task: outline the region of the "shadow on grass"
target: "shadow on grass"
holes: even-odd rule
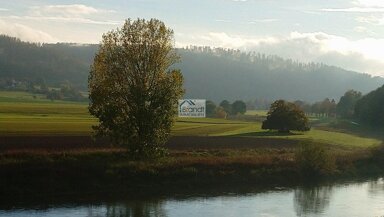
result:
[[[232,135],[233,136],[241,136],[258,137],[284,137],[288,136],[303,135],[302,133],[294,132],[287,132],[269,131],[261,131],[257,132],[241,133],[240,134]]]
[[[217,124],[221,125],[225,125],[225,124],[229,125],[238,124],[246,124],[243,122],[216,122],[202,121],[198,121],[182,120],[178,120],[175,122],[182,123],[186,123],[201,124],[213,124],[217,125]]]
[[[384,128],[382,127],[376,127],[372,126],[362,123],[357,123],[352,120],[344,119],[338,119],[332,122],[331,122],[327,125],[318,127],[319,129],[327,131],[333,131],[352,134],[367,138],[373,138],[381,140],[384,140],[384,136],[382,132],[383,132]]]

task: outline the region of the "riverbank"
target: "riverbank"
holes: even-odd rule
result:
[[[287,186],[319,180],[330,180],[380,175],[384,173],[383,162],[380,154],[372,155],[371,149],[353,148],[321,144],[327,152],[332,154],[335,166],[332,170],[313,176],[303,171],[297,158],[297,151],[302,142],[291,142],[286,144],[282,140],[273,147],[272,143],[277,141],[269,141],[272,145],[266,145],[269,139],[265,138],[258,146],[255,139],[250,145],[237,146],[233,143],[223,144],[218,143],[214,146],[169,146],[169,155],[160,159],[149,161],[131,161],[123,149],[105,146],[85,147],[66,149],[40,149],[35,146],[31,149],[24,147],[18,149],[7,147],[10,149],[3,148],[0,155],[0,196],[2,200],[19,197],[49,195],[68,195],[80,193],[101,192],[130,191],[143,189],[157,191],[161,189],[191,189],[206,188],[223,185],[228,186],[244,185],[253,186]],[[233,137],[232,143],[242,139]],[[190,141],[189,137],[179,140]]]

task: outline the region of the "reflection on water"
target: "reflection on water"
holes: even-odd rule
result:
[[[316,186],[314,187],[305,187],[294,190],[294,202],[295,210],[298,216],[302,216],[304,214],[311,214],[309,213],[318,214],[323,213],[329,205],[332,194],[332,186]]]
[[[55,204],[52,208],[40,209],[14,209],[2,211],[0,205],[0,217],[8,217],[29,216],[34,217],[47,216],[62,217],[66,216],[77,217],[150,217],[209,216],[216,216],[220,217],[229,216],[266,216],[270,217],[277,216],[283,216],[287,217],[294,216],[346,216],[351,217],[356,216],[379,217],[384,216],[384,182],[382,178],[378,180],[344,184],[322,185],[310,187],[303,187],[292,189],[278,189],[267,191],[252,193],[236,193],[208,194],[204,196],[179,195],[176,198],[171,196],[160,198],[135,199],[132,195],[124,199],[103,201],[101,198],[98,203],[92,202],[88,204],[66,205]]]
[[[167,216],[163,205],[161,201],[137,201],[135,202],[116,203],[112,204],[106,204],[106,212],[105,217],[145,217],[152,216],[161,217],[165,217]]]
[[[384,179],[382,178],[379,179],[374,181],[369,182],[369,192],[371,196],[379,195],[379,196],[383,194],[384,192]]]

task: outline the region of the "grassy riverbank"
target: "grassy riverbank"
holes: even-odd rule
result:
[[[188,150],[170,150],[169,156],[153,161],[131,161],[123,150],[113,149],[88,150],[73,152],[50,153],[38,152],[8,152],[0,155],[0,194],[4,199],[10,196],[24,195],[45,194],[55,195],[94,192],[103,192],[145,188],[144,189],[198,187],[223,184],[228,185],[283,186],[304,183],[309,180],[351,178],[370,176],[383,174],[382,160],[372,155],[370,151],[363,149],[353,151],[338,147],[327,146],[326,151],[331,154],[335,162],[335,167],[331,170],[317,176],[312,176],[301,169],[300,164],[296,156],[298,145],[290,148],[275,149],[271,148],[259,148],[238,150],[234,149]]]

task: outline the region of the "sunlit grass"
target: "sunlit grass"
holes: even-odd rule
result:
[[[290,134],[280,134],[275,131],[269,131],[261,129],[261,123],[253,123],[249,124],[244,124],[235,129],[227,131],[214,134],[211,136],[242,136],[253,137],[274,138],[296,140],[312,140],[328,144],[345,146],[360,147],[371,147],[379,145],[383,142],[378,139],[371,138],[367,138],[359,136],[346,133],[329,131],[322,130],[314,128],[307,132],[293,132]]]
[[[267,116],[268,110],[249,110],[247,111],[246,111],[245,115],[254,115],[263,116]]]
[[[51,101],[46,99],[41,95],[22,92],[10,92],[0,91],[0,135],[17,134],[39,135],[54,134],[68,134],[72,135],[85,134],[90,134],[92,125],[96,124],[96,119],[89,115],[86,103],[79,103],[59,101]]]
[[[81,115],[75,116],[77,115],[47,114],[16,114],[12,113],[10,114],[6,114],[0,113],[0,134],[4,135],[11,134],[31,134],[35,135],[56,134],[90,134],[92,129],[91,128],[92,125],[96,124],[96,120],[88,116]]]

